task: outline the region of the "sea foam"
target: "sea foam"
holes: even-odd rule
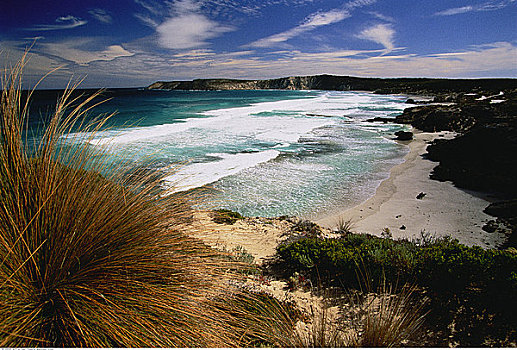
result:
[[[210,156],[221,158],[219,160],[206,163],[195,163],[184,166],[178,171],[172,175],[164,179],[167,186],[171,188],[172,192],[184,191],[213,183],[220,179],[237,173],[244,169],[256,166],[261,163],[263,163],[275,158],[279,155],[279,152],[274,150],[252,153],[228,154],[210,154]]]

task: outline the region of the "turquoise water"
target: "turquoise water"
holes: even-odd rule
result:
[[[249,216],[297,215],[313,219],[331,212],[337,208],[345,208],[357,204],[371,196],[382,179],[386,178],[392,166],[402,161],[408,149],[392,141],[393,134],[403,126],[371,123],[365,120],[378,116],[387,117],[399,114],[407,105],[403,96],[377,95],[359,92],[283,91],[153,91],[124,89],[105,92],[111,100],[96,109],[95,113],[119,112],[110,122],[110,129],[99,133],[91,143],[93,147],[109,144],[110,152],[136,161],[146,159],[156,169],[166,169],[179,162],[185,165],[177,172],[167,177],[163,185],[170,191],[188,190],[205,186],[209,188],[204,207],[225,207]],[[39,108],[52,99],[45,95],[34,104]],[[31,120],[33,125],[38,125],[39,119],[35,114]]]

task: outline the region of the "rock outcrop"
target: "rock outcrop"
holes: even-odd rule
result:
[[[395,136],[397,136],[396,140],[403,141],[408,141],[413,139],[413,134],[412,132],[404,131],[397,131],[396,133],[395,131]]]
[[[414,107],[405,109],[402,115],[396,117],[394,122],[409,124],[425,132],[452,131],[460,134],[453,140],[437,140],[427,148],[429,159],[440,162],[431,175],[432,179],[453,181],[457,186],[473,190],[493,192],[505,195],[517,196],[517,119],[517,90],[510,90],[491,98],[482,98],[475,94],[467,93],[456,95],[451,97],[456,103],[448,105],[430,105]]]

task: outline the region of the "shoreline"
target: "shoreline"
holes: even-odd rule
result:
[[[437,138],[453,139],[455,134],[451,132],[441,132],[429,133],[413,129],[414,137],[412,141],[400,142],[408,145],[409,151],[401,164],[396,165],[391,169],[389,177],[380,183],[373,196],[357,206],[313,220],[322,227],[334,228],[340,219],[351,220],[353,232],[380,235],[384,228],[388,228],[394,239],[405,238],[419,238],[421,231],[429,232],[435,237],[449,236],[468,246],[476,245],[486,248],[495,248],[503,244],[506,240],[506,234],[498,232],[489,233],[481,229],[490,220],[496,220],[491,216],[486,214],[482,211],[491,203],[480,194],[465,191],[454,186],[450,181],[444,182],[430,179],[429,175],[437,163],[423,158],[429,142]],[[422,192],[426,194],[421,200],[415,197]]]

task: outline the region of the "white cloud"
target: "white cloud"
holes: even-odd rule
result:
[[[154,3],[150,3],[144,0],[134,0],[135,3],[141,6],[149,12],[154,15],[161,15],[163,12],[163,5],[155,2]]]
[[[35,31],[48,31],[55,30],[70,29],[85,25],[89,22],[81,19],[71,15],[63,16],[56,19],[55,22],[58,24],[42,25],[36,25],[30,28],[26,28],[26,30]]]
[[[361,39],[368,40],[378,43],[384,46],[387,52],[393,51],[395,47],[394,44],[394,38],[395,32],[390,24],[378,24],[369,28],[365,29],[356,36]]]
[[[261,39],[249,44],[249,46],[256,47],[269,47],[277,45],[295,37],[301,34],[319,27],[337,23],[351,16],[347,10],[337,10],[335,9],[330,11],[315,13],[306,18],[302,24],[284,32],[280,33]]]
[[[388,22],[393,23],[397,22],[396,21],[393,17],[388,16],[381,13],[372,11],[373,12],[367,12],[371,15],[377,18],[378,19]]]
[[[174,50],[179,50],[196,48],[206,46],[209,44],[208,40],[234,30],[231,26],[222,24],[210,18],[202,12],[202,8],[203,2],[192,0],[180,0],[175,2],[153,3],[142,0],[135,0],[135,2],[143,7],[148,13],[137,13],[133,15],[146,25],[155,29],[157,34],[157,42],[162,47]]]
[[[94,9],[87,12],[92,16],[92,17],[101,22],[106,24],[110,24],[114,21],[113,20],[112,16],[108,14],[105,10],[101,9]]]
[[[371,5],[377,2],[377,0],[355,0],[345,4],[344,7],[350,10],[356,8],[367,6]]]
[[[442,11],[437,12],[433,15],[440,16],[449,16],[471,12],[490,11],[498,10],[506,7],[517,1],[517,0],[502,0],[498,1],[490,1],[482,4],[476,5],[471,5],[460,7],[447,9]]]
[[[156,28],[158,26],[158,22],[153,19],[150,17],[144,14],[138,13],[136,13],[135,12],[134,17],[138,19],[144,24],[152,28]]]
[[[341,7],[325,12],[317,12],[312,14],[305,19],[303,23],[289,30],[260,39],[249,44],[246,46],[266,48],[267,47],[282,46],[287,41],[301,34],[312,30],[318,27],[329,25],[340,22],[347,18],[351,17],[350,11],[356,8],[368,6],[376,2],[378,0],[354,0],[343,4]]]
[[[195,59],[203,57],[212,56],[216,55],[214,51],[203,49],[196,49],[194,50],[190,50],[185,52],[181,52],[173,55],[173,57],[178,58],[182,58]]]
[[[201,14],[193,13],[187,13],[167,19],[156,27],[158,35],[158,41],[161,46],[170,49],[188,49],[205,46],[208,44],[207,40],[217,37],[226,32],[234,30],[232,27],[226,26],[218,23]]]
[[[135,54],[128,51],[119,45],[112,45],[108,46],[102,50],[88,50],[80,47],[88,46],[93,40],[85,38],[69,40],[56,43],[39,43],[38,47],[43,53],[82,65],[86,65],[91,62],[96,61],[110,61],[120,57],[131,56]]]
[[[447,16],[465,13],[468,12],[474,11],[474,7],[472,6],[463,6],[465,7],[452,8],[435,13],[435,15],[443,16]]]

